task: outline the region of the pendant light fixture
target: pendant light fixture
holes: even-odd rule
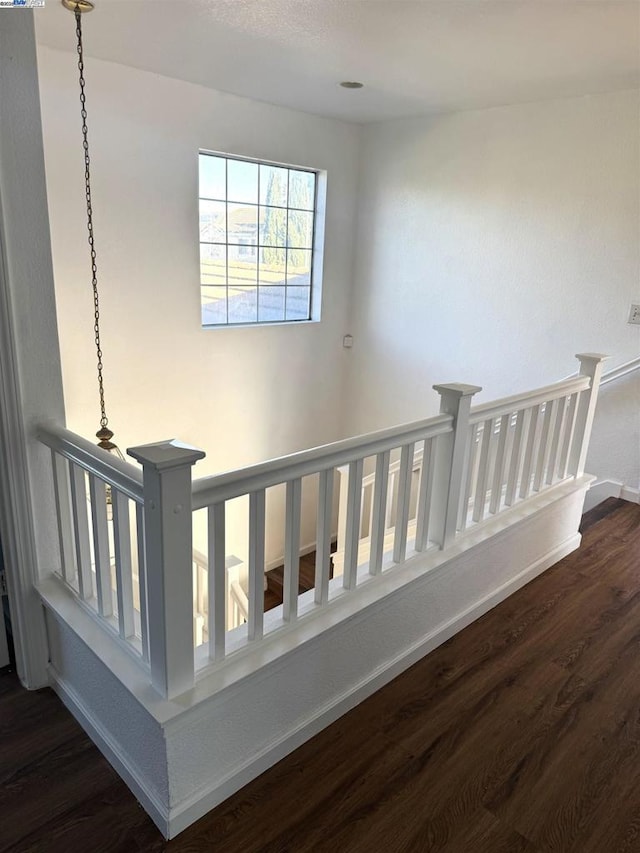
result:
[[[96,351],[98,388],[100,411],[100,428],[96,434],[98,446],[124,460],[123,454],[112,440],[114,433],[109,429],[106,411],[103,374],[103,357],[100,332],[100,303],[98,285],[91,188],[90,157],[89,150],[85,88],[83,42],[82,37],[82,15],[94,9],[94,4],[89,0],[61,0],[63,6],[74,14],[76,29],[80,96],[82,128],[82,143],[84,158],[84,168],[88,243],[90,248],[91,278],[94,308],[94,339]]]

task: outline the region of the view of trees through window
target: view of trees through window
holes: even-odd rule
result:
[[[200,157],[199,188],[202,325],[224,325],[304,320],[310,319],[315,204],[316,196],[316,172],[202,153]]]

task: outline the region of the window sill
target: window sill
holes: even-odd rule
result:
[[[281,321],[230,324],[210,325],[201,325],[201,331],[223,330],[236,329],[255,329],[277,327],[295,327],[311,325],[320,323],[322,319],[311,319],[307,320]]]

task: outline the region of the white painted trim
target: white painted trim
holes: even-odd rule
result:
[[[128,758],[119,745],[89,711],[73,687],[50,664],[48,668],[52,687],[62,702],[82,727],[126,784],[166,838],[169,830],[169,817],[165,805],[145,783],[144,777]]]
[[[620,498],[634,503],[640,503],[640,489],[638,489],[626,486],[623,486],[620,493]]]
[[[11,308],[1,200],[0,198],[0,537],[2,542],[17,669],[21,682],[28,688],[42,687],[47,683],[46,663],[47,649],[43,618],[32,592],[36,562],[36,551],[28,468],[26,435],[22,415],[22,404]]]
[[[205,787],[188,799],[169,811],[169,839],[174,837],[225,799],[311,738],[436,648],[567,555],[579,547],[581,535],[574,534],[517,575],[456,616],[444,622],[410,648],[372,672],[337,699],[316,711],[294,729],[256,754],[251,760],[216,784]]]
[[[27,433],[31,418],[64,417],[57,337],[55,330],[55,305],[42,140],[33,12],[25,9],[19,14],[7,14],[0,29],[0,152],[0,534],[2,538],[17,668],[22,684],[31,689],[48,684],[46,635],[42,607],[33,586],[38,577],[38,545],[42,559],[56,560],[56,545],[48,540],[45,483],[41,481],[44,449]],[[29,340],[25,336],[25,312],[29,312]]]
[[[147,712],[153,714],[155,706],[163,701],[150,687],[148,667],[141,658],[124,647],[124,643],[109,630],[100,619],[90,612],[88,607],[79,606],[78,598],[65,584],[55,577],[49,577],[38,584],[37,591],[47,612],[76,635],[79,639],[140,703]],[[147,702],[140,699],[141,694],[147,697]]]
[[[635,503],[640,503],[640,489],[633,488],[615,480],[601,480],[593,483],[585,498],[584,513],[593,508],[608,498],[620,498]]]
[[[585,497],[584,512],[588,511],[610,497],[619,498],[622,487],[622,483],[611,480],[595,481],[591,486]]]

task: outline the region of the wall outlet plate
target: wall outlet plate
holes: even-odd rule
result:
[[[630,324],[635,324],[640,325],[640,304],[631,304],[628,322]]]

